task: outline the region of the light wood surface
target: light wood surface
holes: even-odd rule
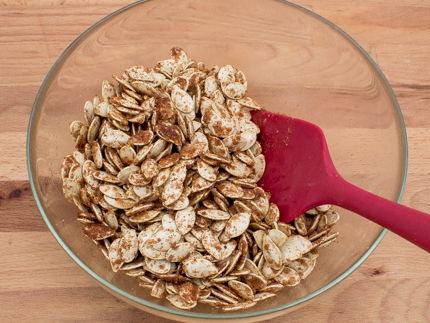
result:
[[[172,322],[138,310],[117,299],[101,288],[66,255],[47,228],[38,210],[32,195],[26,169],[25,144],[28,119],[35,96],[48,70],[66,47],[82,32],[106,15],[131,2],[123,0],[0,0],[0,215],[2,222],[0,229],[0,322]],[[409,147],[409,166],[407,182],[402,204],[430,213],[430,0],[365,0],[361,1],[339,0],[296,0],[297,4],[312,10],[342,28],[370,53],[385,74],[396,94],[406,122]],[[348,278],[301,309],[269,322],[430,322],[430,255],[389,232],[372,255]]]

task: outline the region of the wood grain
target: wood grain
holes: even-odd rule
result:
[[[26,170],[25,145],[27,126],[31,107],[40,85],[49,69],[61,53],[77,36],[106,15],[128,4],[126,0],[0,0],[0,152],[0,216],[3,220],[0,230],[0,249],[3,255],[0,264],[0,322],[172,322],[138,310],[117,299],[101,288],[68,257],[48,230],[33,199]],[[392,85],[402,110],[407,128],[409,148],[409,164],[408,177],[402,203],[429,213],[430,202],[430,2],[422,0],[369,0],[352,2],[347,0],[298,0],[294,2],[311,10],[331,21],[348,33],[373,57]],[[341,283],[301,309],[269,322],[430,322],[430,255],[389,232],[376,250],[354,273]]]

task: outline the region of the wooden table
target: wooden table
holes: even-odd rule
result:
[[[26,169],[25,150],[27,125],[34,98],[48,70],[66,47],[80,34],[99,19],[130,2],[125,0],[0,0],[0,216],[3,220],[0,229],[0,248],[2,255],[0,266],[0,322],[165,322],[169,321],[140,311],[117,299],[101,288],[68,257],[52,236],[39,213],[32,195]],[[294,2],[312,10],[336,24],[349,34],[371,54],[390,82],[400,103],[407,127],[409,146],[409,167],[406,187],[402,204],[430,213],[430,0],[364,0],[360,1],[338,0],[298,0]],[[430,322],[430,255],[393,234],[388,233],[373,254],[347,279],[300,310],[269,322]]]

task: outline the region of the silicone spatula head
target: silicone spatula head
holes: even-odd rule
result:
[[[306,211],[319,205],[332,204],[345,208],[381,225],[424,249],[430,252],[430,215],[407,207],[368,192],[344,180],[337,172],[330,157],[323,131],[315,125],[305,121],[286,116],[263,111],[253,113],[253,120],[260,128],[259,140],[262,146],[266,161],[266,170],[259,184],[267,191],[271,193],[271,201],[278,205],[280,212],[280,221],[289,222]]]
[[[262,146],[266,161],[266,170],[258,184],[271,194],[271,201],[279,206],[281,216],[280,220],[286,222],[290,221],[306,211],[316,206],[328,203],[324,188],[327,177],[338,176],[330,157],[324,135],[320,128],[308,122],[283,115],[276,114],[264,111],[253,112],[253,120],[260,128],[259,140]]]

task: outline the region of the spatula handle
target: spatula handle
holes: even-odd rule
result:
[[[361,215],[395,233],[425,250],[430,253],[430,215],[388,200],[368,192],[353,185],[339,176],[335,178],[331,191],[332,194],[331,199],[333,199],[332,203]]]

